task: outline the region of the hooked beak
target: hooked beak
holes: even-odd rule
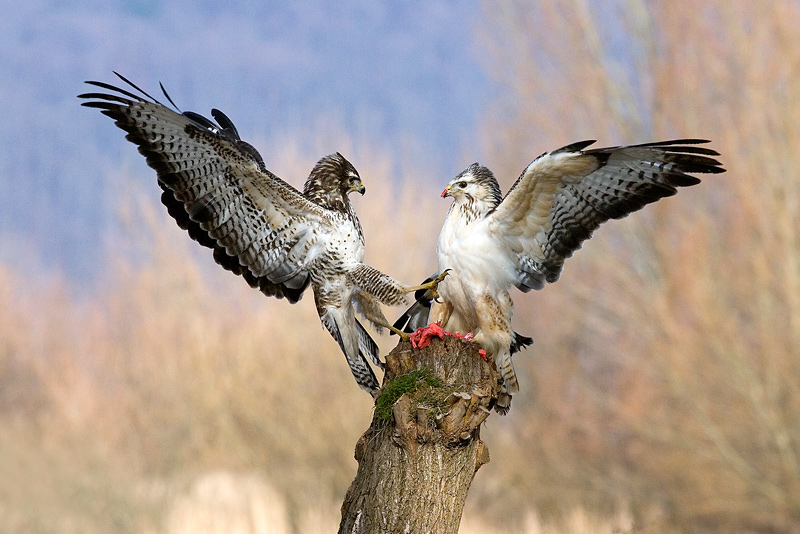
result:
[[[450,196],[450,187],[449,184],[441,194],[441,198],[446,198],[446,197]]]
[[[366,190],[365,186],[361,183],[359,188],[355,189],[355,190],[363,196],[365,194]]]

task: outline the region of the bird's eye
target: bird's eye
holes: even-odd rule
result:
[[[461,181],[457,184],[459,188],[466,188],[467,184],[465,181]]]

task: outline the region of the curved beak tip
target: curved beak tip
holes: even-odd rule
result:
[[[441,194],[441,198],[445,198],[449,196],[449,188],[446,188]]]
[[[363,196],[365,194],[366,190],[365,186],[362,185],[357,191]]]

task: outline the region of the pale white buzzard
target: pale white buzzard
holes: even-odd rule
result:
[[[447,185],[442,195],[453,199],[440,234],[437,248],[439,270],[451,269],[450,274],[437,288],[441,300],[433,302],[428,316],[429,297],[418,293],[418,302],[394,325],[399,328],[439,321],[448,332],[474,333],[474,339],[495,362],[502,380],[502,389],[496,407],[502,414],[508,409],[512,396],[519,388],[510,355],[531,340],[513,332],[511,325],[513,306],[509,291],[512,286],[526,292],[558,280],[565,260],[572,255],[600,224],[610,219],[620,219],[652,202],[677,193],[677,187],[696,185],[700,180],[688,173],[724,173],[712,149],[696,146],[708,141],[693,138],[637,145],[584,150],[595,141],[579,142],[542,155],[528,165],[506,195],[502,196],[498,183],[490,170],[475,163],[462,172]]]

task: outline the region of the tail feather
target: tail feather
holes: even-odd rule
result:
[[[495,409],[499,414],[504,415],[509,411],[512,396],[519,391],[519,386],[510,352],[503,351],[495,356],[495,364],[500,375],[500,390],[495,405]]]
[[[510,348],[510,354],[512,355],[516,353],[529,346],[533,345],[534,341],[531,337],[525,336],[514,331],[512,334],[512,342]]]
[[[360,348],[363,341],[358,328],[353,325],[358,325],[363,332],[363,327],[352,317],[353,324],[347,325],[347,317],[340,320],[336,316],[339,310],[329,309],[320,317],[325,327],[337,342],[345,356],[355,380],[361,388],[373,395],[380,389],[377,379],[364,354]],[[368,355],[372,358],[377,358],[377,345],[374,351],[369,350]],[[374,343],[367,334],[368,339]]]
[[[426,303],[417,301],[402,314],[394,324],[394,328],[410,334],[416,330],[416,329],[427,325],[429,321],[430,302]],[[389,334],[394,336],[394,331]]]
[[[495,363],[504,385],[506,389],[509,393],[514,394],[519,391],[519,386],[512,359],[509,353],[501,352],[497,357]]]
[[[497,399],[494,406],[494,410],[501,415],[506,415],[510,409],[511,399],[512,401],[512,395],[511,395],[501,387],[501,389],[498,394]]]
[[[367,331],[359,321],[355,320],[358,331],[358,338],[359,352],[362,356],[364,355],[368,356],[371,361],[383,371],[385,368],[385,363],[381,361],[379,348]]]
[[[418,328],[428,325],[431,305],[433,301],[433,294],[431,290],[417,290],[414,295],[416,302],[403,313],[393,325],[393,327],[407,333],[412,333]],[[426,278],[421,285],[430,282],[441,273],[436,273]],[[390,335],[394,335],[393,331]]]

